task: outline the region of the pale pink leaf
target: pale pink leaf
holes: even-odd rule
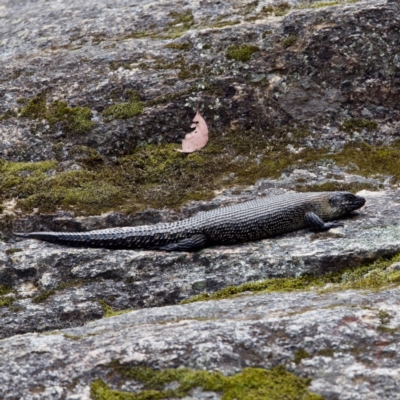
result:
[[[182,149],[175,149],[178,151],[184,153],[191,153],[202,148],[207,144],[208,140],[208,129],[207,125],[205,121],[197,109],[196,115],[193,120],[193,125],[192,123],[191,128],[196,128],[193,132],[186,134],[185,138],[182,143]]]

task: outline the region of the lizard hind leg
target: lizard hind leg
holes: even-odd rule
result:
[[[198,250],[206,246],[210,243],[206,235],[202,234],[197,234],[187,238],[183,239],[179,242],[168,244],[157,249],[167,251],[185,251],[190,252]]]

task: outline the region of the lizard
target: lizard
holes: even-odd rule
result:
[[[85,232],[44,232],[16,233],[16,235],[26,238],[37,239],[59,244],[71,246],[117,249],[156,249],[166,251],[196,251],[202,248],[215,245],[227,245],[257,240],[309,227],[319,231],[326,231],[334,227],[345,226],[339,221],[331,221],[344,216],[362,207],[366,201],[363,197],[347,192],[312,192],[306,193],[290,192],[282,195],[266,197],[260,197],[249,201],[198,213],[192,217],[173,222],[150,225],[93,230]]]

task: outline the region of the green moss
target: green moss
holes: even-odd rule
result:
[[[194,18],[192,14],[191,10],[181,12],[170,12],[169,15],[172,19],[172,21],[168,23],[165,31],[161,34],[161,38],[165,38],[174,39],[180,37],[194,25]]]
[[[110,69],[114,71],[120,69],[118,68],[122,68],[126,70],[131,70],[132,68],[130,63],[124,62],[115,62],[115,61],[108,64],[110,65]]]
[[[394,334],[398,332],[399,332],[399,328],[390,328],[386,326],[385,325],[389,324],[393,317],[387,312],[383,310],[379,310],[378,317],[380,321],[380,324],[377,328],[378,331],[386,333]]]
[[[8,294],[12,291],[11,287],[7,286],[4,286],[0,285],[0,296],[3,296]]]
[[[302,3],[291,6],[289,3],[285,2],[273,5],[264,6],[261,11],[261,14],[268,16],[284,16],[289,13],[293,8],[293,10],[300,9],[314,9],[345,4],[355,3],[361,0],[337,0],[332,1],[325,1]]]
[[[178,38],[188,31],[194,24],[194,18],[191,10],[180,12],[170,12],[169,14],[170,20],[164,28],[160,28],[156,25],[151,26],[150,30],[144,31],[135,31],[121,38],[122,40],[131,39],[140,39],[144,38],[159,39],[174,39]],[[186,50],[182,48],[181,50]]]
[[[141,102],[126,102],[124,103],[116,104],[111,106],[107,108],[103,111],[103,116],[109,119],[123,119],[127,119],[140,114],[143,112],[143,106]]]
[[[24,307],[16,305],[10,305],[9,307],[9,311],[14,312],[12,313],[17,313],[23,311],[24,309]]]
[[[158,58],[153,66],[153,69],[161,70],[166,69],[174,69],[187,68],[187,64],[185,58],[180,54],[179,56],[175,57],[172,61],[170,60],[165,60],[161,58]]]
[[[154,32],[148,31],[134,31],[129,34],[123,37],[122,39],[139,39],[147,37],[152,37],[154,34]]]
[[[275,6],[274,7],[274,12],[275,16],[283,16],[287,14],[290,10],[291,8],[290,4],[286,2],[281,2],[283,3],[280,3]]]
[[[301,363],[302,360],[306,358],[310,358],[311,357],[309,353],[304,349],[303,348],[299,348],[294,354],[294,357],[293,361],[297,364]]]
[[[189,51],[191,48],[192,47],[190,43],[188,42],[184,42],[182,43],[170,43],[164,46],[166,48],[167,48],[180,51]]]
[[[0,297],[0,307],[6,307],[12,305],[12,304],[15,300],[14,298],[8,297]]]
[[[164,61],[163,59],[159,58],[153,66],[154,69],[180,69],[178,76],[179,79],[186,79],[195,76],[201,69],[200,65],[196,64],[187,64],[185,59],[181,54],[172,61],[168,60],[169,61]],[[200,85],[197,85],[184,91],[182,92],[185,94],[190,94],[200,90],[196,90],[196,86],[198,87]]]
[[[400,142],[396,142],[388,146],[375,147],[363,142],[359,143],[348,143],[341,152],[333,156],[332,159],[336,161],[338,165],[350,165],[349,170],[360,175],[369,176],[375,176],[378,174],[393,176],[393,182],[397,181],[400,177],[400,161],[398,156],[400,149]]]
[[[378,314],[378,317],[380,320],[381,325],[385,325],[388,324],[393,317],[388,313],[386,311],[380,310]]]
[[[73,341],[78,341],[82,339],[84,337],[82,336],[77,336],[68,334],[64,334],[63,336],[68,339],[75,340]]]
[[[391,328],[381,325],[379,326],[378,326],[377,330],[384,333],[395,334],[397,334],[399,332],[399,328]]]
[[[374,121],[363,119],[352,119],[345,121],[342,125],[342,130],[346,132],[352,133],[356,131],[361,131],[365,129],[369,131],[372,131],[377,129],[378,128],[378,124]]]
[[[290,4],[286,2],[284,2],[273,5],[264,6],[261,11],[262,14],[269,16],[273,15],[276,16],[283,16],[287,14],[291,9],[291,8]]]
[[[189,70],[183,69],[178,73],[178,77],[180,80],[184,80],[189,78],[193,75],[192,74]]]
[[[15,117],[19,116],[18,115],[14,110],[8,110],[2,115],[0,115],[0,121],[1,121]]]
[[[261,50],[258,46],[246,44],[241,44],[243,45],[230,45],[227,49],[225,54],[228,59],[232,59],[238,61],[246,62],[250,60],[253,53],[261,51]]]
[[[86,146],[73,146],[68,154],[75,156],[74,158],[79,162],[89,167],[94,167],[98,166],[104,162],[104,160],[100,153],[96,149]]]
[[[258,0],[251,2],[242,7],[241,8],[239,13],[242,15],[247,15],[253,12],[257,7],[259,2],[258,3]]]
[[[322,1],[310,3],[297,4],[294,8],[299,9],[314,9],[327,7],[346,4],[356,3],[361,0],[342,0],[334,1],[336,0],[332,1]]]
[[[37,296],[32,299],[32,303],[40,303],[45,302],[48,298],[56,293],[56,291],[54,290],[46,290],[48,291],[43,291]]]
[[[20,116],[34,119],[41,118],[45,118],[46,112],[47,111],[46,104],[46,94],[42,92],[35,97],[27,101],[25,106],[21,108]],[[23,99],[20,99],[21,103]]]
[[[5,252],[5,254],[10,255],[14,254],[14,253],[23,251],[22,249],[16,248],[9,248],[11,249],[7,249]]]
[[[305,149],[297,154],[290,152],[286,147],[289,140],[294,145],[301,146],[305,130],[300,128],[289,137],[283,128],[262,132],[227,131],[223,134],[211,130],[209,144],[200,151],[187,155],[176,152],[178,144],[144,145],[137,148],[130,155],[117,158],[113,164],[104,163],[100,155],[88,148],[72,149],[82,155],[79,160],[84,169],[77,171],[50,173],[57,170],[57,163],[53,161],[34,163],[13,163],[0,160],[0,203],[14,199],[23,212],[31,212],[37,207],[40,213],[53,212],[60,208],[78,215],[93,215],[113,210],[128,213],[140,211],[149,207],[158,208],[178,208],[189,200],[206,200],[214,197],[215,190],[228,187],[252,184],[260,178],[278,178],[287,168],[307,166],[321,160],[330,160],[360,175],[392,175],[395,182],[400,176],[400,142],[388,146],[374,147],[362,142],[346,145],[340,153],[331,154],[325,149]],[[317,186],[298,185],[298,190],[329,190],[370,188],[370,185],[349,185],[332,182]],[[175,97],[185,96],[183,92],[171,93],[149,101],[145,105],[156,105]],[[200,86],[191,87],[190,91],[208,90],[213,91],[214,87]]]
[[[113,105],[105,109],[102,114],[107,120],[118,119],[127,119],[140,114],[143,112],[143,103],[141,102],[139,93],[133,92],[130,97],[130,101]]]
[[[400,285],[400,271],[386,271],[385,269],[393,263],[400,260],[400,254],[388,260],[378,260],[374,262],[363,266],[347,268],[340,272],[327,274],[322,276],[304,276],[293,278],[278,278],[268,279],[257,282],[251,282],[236,286],[229,286],[213,293],[203,293],[182,301],[181,305],[198,301],[217,300],[234,297],[244,292],[262,293],[279,292],[289,292],[299,290],[305,290],[318,289],[321,291],[336,291],[350,289],[359,289],[372,290],[385,288]],[[324,289],[328,283],[329,287]]]
[[[334,349],[330,348],[324,348],[326,349],[322,349],[318,350],[316,354],[319,356],[332,357],[333,357],[334,353]]]
[[[297,42],[298,38],[297,36],[293,35],[291,35],[282,40],[281,43],[283,48],[287,48],[292,46]]]
[[[62,123],[66,131],[71,133],[82,134],[88,133],[96,124],[91,120],[92,114],[91,110],[87,107],[76,107],[72,108],[68,106],[65,102],[60,101],[56,101],[50,104],[48,109],[47,118],[50,124],[53,125],[57,123]]]
[[[56,290],[62,290],[71,288],[75,287],[79,287],[83,285],[85,281],[81,279],[72,279],[64,281],[57,285]]]
[[[67,133],[80,134],[88,133],[96,124],[91,119],[92,115],[91,110],[87,107],[69,107],[65,102],[59,101],[55,101],[48,105],[46,102],[46,93],[41,93],[34,98],[28,101],[26,105],[21,109],[20,116],[33,119],[46,119],[53,128],[56,124],[61,126]]]
[[[7,240],[6,236],[1,233],[7,231],[12,231],[13,229],[13,221],[18,217],[14,214],[4,214],[0,219],[0,237],[1,239],[6,241]],[[0,192],[0,197],[1,195],[1,190]]]
[[[98,300],[98,302],[101,306],[104,312],[103,318],[107,318],[111,317],[128,313],[134,310],[132,309],[128,309],[124,310],[114,311],[112,307],[107,304],[104,300]]]
[[[184,368],[180,369],[170,369],[158,371],[143,367],[131,368],[116,367],[115,368],[126,378],[145,383],[145,389],[136,393],[129,393],[112,390],[100,379],[91,384],[91,397],[95,400],[150,400],[172,398],[181,398],[187,395],[191,389],[199,387],[206,391],[218,392],[222,394],[221,400],[261,400],[265,399],[274,400],[284,399],[289,400],[322,400],[321,396],[308,392],[307,388],[310,384],[310,380],[298,377],[291,373],[286,371],[282,366],[268,370],[257,368],[246,368],[238,374],[230,376],[225,376],[218,372],[214,372],[194,370]],[[171,382],[178,382],[179,388],[172,390],[164,389],[165,385]]]
[[[237,20],[227,20],[223,21],[224,20],[215,19],[209,24],[208,27],[213,28],[222,28],[228,26],[232,26],[240,24],[241,22]]]

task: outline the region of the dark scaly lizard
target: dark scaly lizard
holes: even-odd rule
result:
[[[175,222],[133,227],[125,227],[74,233],[50,232],[15,233],[16,235],[28,238],[38,239],[60,244],[72,246],[105,248],[114,249],[157,249],[167,251],[195,251],[204,247],[221,244],[232,244],[260,239],[308,227],[312,228],[318,231],[326,231],[333,227],[343,226],[342,222],[324,222],[336,219],[362,207],[365,203],[365,198],[346,192],[317,192],[313,193],[291,193],[269,197],[263,197],[250,201],[199,213],[192,217]]]

